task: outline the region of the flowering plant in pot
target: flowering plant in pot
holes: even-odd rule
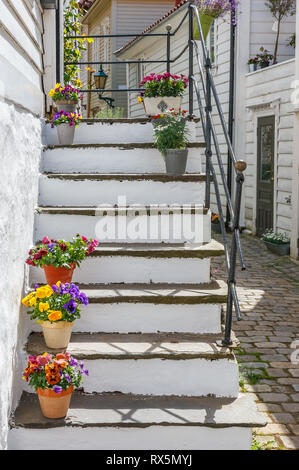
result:
[[[161,153],[164,158],[166,167],[166,172],[173,175],[184,174],[186,169],[188,153],[187,145],[188,143],[188,130],[186,127],[186,115],[187,111],[180,109],[177,113],[174,109],[168,110],[168,112],[154,116],[154,129],[156,145],[157,148]]]
[[[287,233],[282,233],[274,232],[273,230],[267,229],[263,234],[261,239],[263,240],[268,250],[269,250],[279,255],[288,255],[290,252],[290,238],[285,234]]]
[[[88,370],[84,368],[83,362],[80,363],[67,352],[52,355],[47,352],[39,356],[29,356],[27,366],[23,372],[23,379],[35,390],[38,395],[41,408],[43,415],[48,418],[62,418],[66,416],[74,387],[79,387],[83,382],[83,374],[88,375]]]
[[[204,40],[206,40],[210,30],[212,24],[214,20],[220,17],[223,18],[228,14],[232,24],[236,24],[237,21],[236,16],[236,11],[240,3],[240,0],[193,0],[193,2],[196,6],[198,11],[203,34]],[[196,41],[201,39],[197,20],[195,17],[194,22],[194,26],[193,37]]]
[[[88,299],[85,293],[81,292],[75,284],[71,283],[62,284],[60,281],[53,285],[40,286],[36,285],[34,291],[30,292],[22,301],[23,305],[30,309],[26,312],[30,315],[30,319],[35,320],[42,326],[47,347],[55,349],[67,347],[71,336],[71,332],[74,321],[80,317],[80,305],[88,305]]]
[[[181,108],[182,98],[184,92],[188,85],[188,78],[184,75],[172,75],[168,72],[163,74],[155,74],[153,73],[147,76],[140,82],[139,87],[145,89],[141,94],[140,101],[142,100],[147,115],[152,116],[165,112],[172,108],[177,111]]]
[[[59,111],[71,112],[75,112],[78,102],[83,99],[83,94],[81,93],[79,88],[74,88],[73,86],[69,85],[64,86],[59,83],[57,83],[54,89],[50,89],[49,95],[55,103]]]
[[[268,50],[263,47],[260,48],[260,53],[257,54],[258,62],[257,62],[260,68],[265,68],[269,66],[271,61],[273,60],[273,56]]]
[[[30,250],[26,263],[32,266],[40,267],[44,269],[47,282],[50,285],[54,284],[58,281],[65,282],[71,282],[74,270],[85,258],[87,256],[93,252],[99,243],[97,239],[89,238],[89,239],[78,234],[69,241],[52,239],[46,236],[42,240],[42,242]]]
[[[211,225],[213,232],[217,233],[221,233],[220,215],[212,212],[211,217]]]
[[[62,110],[53,115],[53,119],[51,125],[52,128],[56,127],[57,129],[58,140],[60,145],[72,145],[74,140],[75,127],[77,127],[82,119],[82,115],[75,113],[70,113]]]

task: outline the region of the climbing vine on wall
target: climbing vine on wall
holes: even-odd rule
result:
[[[68,36],[82,35],[82,19],[86,11],[79,7],[79,3],[75,0],[71,0],[64,10],[64,62],[79,62],[82,56],[82,52],[86,50],[86,42],[93,42],[93,38],[67,39]],[[80,66],[73,64],[75,65],[64,65],[64,84],[72,84],[78,87],[82,85],[79,77],[80,71]]]

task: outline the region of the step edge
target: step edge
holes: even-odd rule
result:
[[[154,149],[158,151],[154,142],[135,142],[131,143],[121,142],[119,143],[109,142],[107,143],[78,143],[70,145],[61,145],[57,144],[49,145],[44,145],[42,150],[45,152],[49,150],[51,151],[57,149],[62,149],[64,148],[69,149],[73,149],[104,148],[121,148],[129,150],[140,149]],[[206,143],[202,141],[200,142],[190,142],[186,145],[188,149],[195,148],[206,148]]]

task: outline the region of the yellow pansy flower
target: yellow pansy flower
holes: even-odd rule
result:
[[[33,293],[29,293],[26,297],[22,299],[22,304],[26,306],[27,307],[29,307],[29,302],[34,296],[35,298],[35,293],[31,292]]]
[[[59,311],[50,310],[48,316],[49,321],[57,321],[61,319],[62,317],[62,313],[63,312]]]
[[[53,292],[52,288],[48,285],[44,286],[43,286],[36,289],[36,296],[41,299],[46,297],[50,297],[53,293]]]
[[[35,306],[36,304],[36,299],[37,298],[33,297],[29,300],[29,304],[30,308],[31,306]]]
[[[40,302],[39,305],[39,311],[42,312],[49,310],[50,306],[48,302]]]

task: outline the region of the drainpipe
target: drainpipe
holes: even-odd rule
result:
[[[230,67],[229,90],[229,107],[228,128],[229,136],[232,143],[233,143],[234,121],[234,109],[235,87],[235,55],[236,33],[236,25],[233,24],[233,19],[235,15],[234,10],[231,14],[230,41]],[[227,162],[227,181],[230,197],[232,196],[232,173],[233,169],[232,162],[228,151]],[[228,230],[230,225],[231,219],[228,205],[226,208],[226,220],[225,225]]]
[[[292,100],[294,108],[294,131],[293,158],[292,181],[292,197],[291,195],[292,212],[291,221],[292,219],[291,236],[291,256],[295,259],[299,259],[299,99],[297,99],[299,87],[299,8],[297,8],[296,17],[296,49],[295,72],[295,86],[294,97]]]

